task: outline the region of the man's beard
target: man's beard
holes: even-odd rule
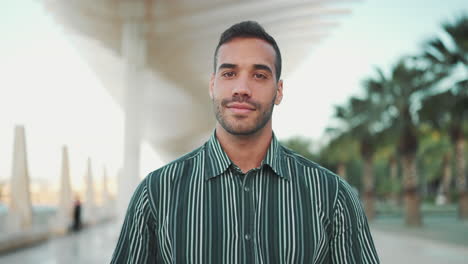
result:
[[[227,132],[233,135],[241,135],[245,136],[254,134],[263,128],[271,119],[274,106],[274,103],[276,99],[276,93],[274,97],[269,105],[263,106],[259,103],[242,97],[236,96],[231,99],[224,99],[220,101],[215,99],[212,100],[217,121]],[[242,126],[242,120],[240,120],[229,122],[227,117],[224,115],[222,110],[226,108],[227,104],[232,103],[232,102],[245,103],[249,104],[255,107],[255,111],[259,111],[261,113],[256,118],[253,125],[246,126]],[[236,123],[239,124],[241,125],[236,125]]]

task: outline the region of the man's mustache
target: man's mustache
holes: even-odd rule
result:
[[[247,104],[256,109],[260,109],[261,108],[261,104],[256,101],[244,97],[238,96],[234,96],[233,98],[229,99],[224,99],[220,102],[223,107],[227,107],[228,104],[236,102],[237,103],[242,103]]]

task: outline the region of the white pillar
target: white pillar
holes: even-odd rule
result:
[[[95,200],[94,185],[92,173],[91,159],[89,158],[88,157],[87,167],[87,171],[85,177],[85,183],[86,189],[85,196],[85,200],[83,204],[83,218],[85,223],[89,223],[91,224],[95,223],[96,219]]]
[[[102,217],[104,218],[108,218],[112,216],[112,200],[110,196],[108,185],[108,181],[107,172],[105,167],[103,167],[103,173],[102,184],[101,195],[103,204],[102,205]]]
[[[69,166],[68,150],[66,146],[62,146],[62,162],[60,184],[59,199],[59,203],[56,218],[56,222],[54,227],[61,231],[66,231],[70,227],[72,222],[73,204],[73,191],[71,185]]]
[[[145,26],[143,18],[144,12],[144,1],[127,1],[122,3],[122,10],[121,14],[124,20],[122,38],[122,55],[126,64],[125,97],[125,119],[123,172],[119,174],[117,198],[117,215],[120,221],[122,221],[132,194],[140,181],[139,162],[140,164],[140,148],[142,133],[142,123],[141,116],[142,96],[145,86],[143,75],[145,67],[147,42],[145,36]]]
[[[27,161],[25,134],[24,126],[16,126],[15,131],[14,146],[10,192],[10,204],[8,210],[7,222],[9,226],[8,230],[13,232],[26,230],[32,227],[32,205],[30,191],[30,182]]]

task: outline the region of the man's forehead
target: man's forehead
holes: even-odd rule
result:
[[[263,63],[274,64],[276,57],[275,51],[271,44],[261,39],[255,38],[235,38],[220,46],[217,56],[218,64],[226,62],[227,63],[234,63],[238,61],[249,63]]]

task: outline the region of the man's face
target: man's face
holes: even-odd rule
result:
[[[275,64],[275,52],[272,46],[267,42],[263,40],[254,38],[236,38],[220,46],[218,51],[217,68],[210,81],[210,96],[212,100],[216,117],[221,127],[231,134],[236,135],[250,135],[259,131],[268,124],[271,128],[271,118],[274,104],[279,104],[282,99],[282,81],[276,81]]]

